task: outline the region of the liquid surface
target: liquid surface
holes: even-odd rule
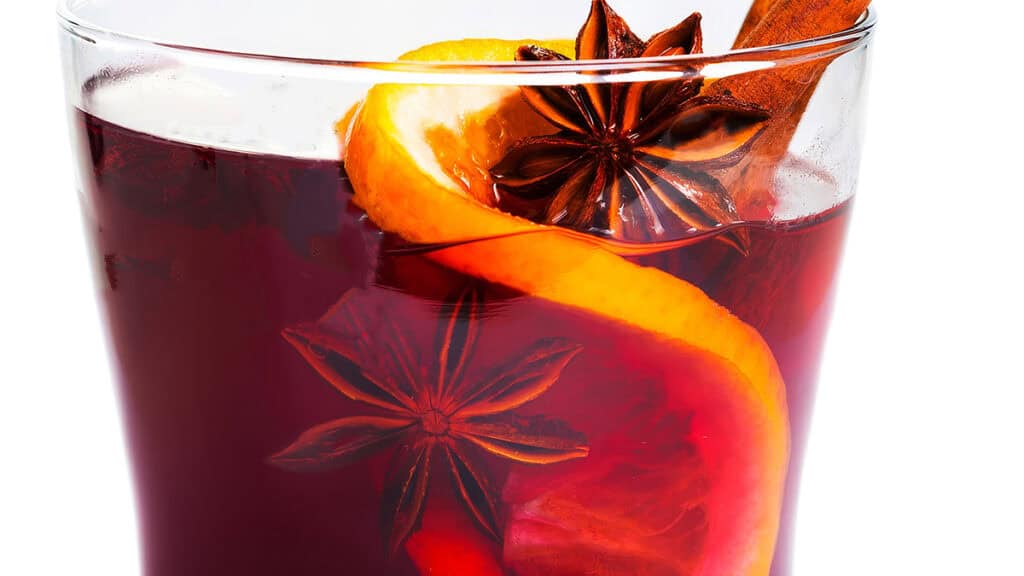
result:
[[[708,361],[617,324],[459,275],[436,264],[430,254],[445,247],[411,247],[377,230],[354,204],[340,163],[223,151],[161,140],[78,113],[84,207],[114,351],[137,491],[146,575],[415,574],[427,563],[449,574],[485,574],[496,568],[510,574],[581,574],[598,557],[606,573],[687,574],[705,557],[711,512],[704,463],[719,457],[697,442],[700,412],[728,411],[728,400],[710,394],[700,400],[683,392],[713,370]],[[789,541],[804,440],[848,211],[848,204],[799,222],[749,225],[750,251],[745,255],[711,237],[668,251],[631,258],[693,283],[763,335],[786,381],[792,448],[781,534],[772,573],[789,574]],[[382,443],[341,462],[328,462],[322,450],[288,451],[304,433],[323,423],[395,416],[379,391],[367,383],[361,400],[344,387],[359,379],[352,362],[370,379],[384,380],[407,367],[419,377],[436,369],[449,337],[438,336],[467,294],[481,302],[470,323],[454,323],[474,332],[472,353],[457,370],[465,381],[485,381],[494,370],[525,374],[522,362],[533,354],[559,354],[559,342],[571,347],[571,361],[555,373],[558,382],[513,409],[489,413],[484,423],[558,440],[547,454],[473,445],[460,454],[466,464],[444,458],[458,423],[417,403],[413,439]],[[408,470],[428,471],[422,518],[389,549],[401,520],[380,509],[408,452],[427,441],[438,447],[431,462]],[[592,522],[595,509],[604,515],[586,550],[565,536]],[[571,501],[582,505],[551,520],[550,503]],[[588,455],[550,463],[539,462],[570,451],[584,445]],[[558,553],[557,568],[537,553],[537,543]],[[398,363],[398,340],[409,357]],[[447,556],[459,558],[457,565],[438,564]],[[629,552],[608,552],[624,541]]]

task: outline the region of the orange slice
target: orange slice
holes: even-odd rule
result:
[[[432,252],[432,259],[454,270],[527,293],[549,301],[633,326],[693,353],[707,354],[722,373],[723,393],[750,415],[749,421],[732,422],[745,443],[735,460],[742,463],[722,474],[722,484],[732,484],[728,494],[745,500],[726,507],[730,518],[711,519],[710,551],[701,574],[767,575],[773,556],[788,458],[789,435],[784,383],[771,352],[757,331],[743,323],[694,286],[657,269],[639,266],[588,240],[556,228],[539,225],[495,209],[489,170],[519,138],[555,131],[526,105],[515,86],[409,85],[386,84],[371,89],[361,107],[338,132],[345,135],[345,166],[355,191],[355,200],[378,226],[421,245],[488,238]],[[402,59],[418,61],[513,61],[516,48],[523,44],[540,44],[563,53],[573,53],[571,42],[469,40],[434,44],[408,54]],[[464,76],[467,85],[475,78]]]

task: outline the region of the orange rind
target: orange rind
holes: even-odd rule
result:
[[[722,374],[717,380],[748,421],[730,425],[751,427],[735,434],[744,441],[732,464],[739,467],[722,473],[723,484],[736,483],[728,494],[745,499],[742,506],[726,506],[737,519],[719,519],[719,532],[711,544],[719,547],[705,563],[701,574],[767,575],[773,557],[788,460],[789,432],[784,383],[773,355],[759,333],[713,301],[697,287],[658,269],[637,265],[599,242],[553,227],[541,225],[497,209],[489,170],[519,139],[555,131],[524,102],[517,87],[495,85],[385,84],[372,87],[363,102],[337,130],[344,136],[345,167],[354,189],[354,200],[377,226],[414,244],[451,246],[430,252],[430,258],[455,271],[641,330],[687,352],[707,355]],[[467,40],[434,44],[408,54],[402,59],[423,62],[512,61],[519,45],[536,44],[571,54],[570,41]],[[672,382],[685,387],[685,376]]]

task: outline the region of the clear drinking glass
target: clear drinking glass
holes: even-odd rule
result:
[[[599,0],[489,2],[485,10],[471,0],[336,2],[65,0],[59,11],[70,123],[78,162],[78,188],[112,348],[137,494],[146,575],[493,574],[788,574],[794,507],[818,364],[857,177],[872,14],[831,35],[768,48],[729,50],[749,2],[620,1],[614,4],[636,35]]]

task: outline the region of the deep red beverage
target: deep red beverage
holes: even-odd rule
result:
[[[445,247],[411,247],[374,227],[353,201],[340,163],[234,152],[178,143],[131,131],[78,112],[80,157],[86,161],[83,201],[115,358],[134,472],[147,575],[414,574],[687,574],[708,563],[729,564],[734,534],[763,526],[750,501],[760,455],[746,452],[762,430],[748,425],[756,411],[724,382],[722,363],[619,323],[464,276],[443,266]],[[710,235],[675,250],[631,258],[691,282],[762,335],[783,372],[791,450],[774,572],[788,574],[788,537],[815,379],[848,212],[846,204],[797,223],[750,225],[746,255]]]

